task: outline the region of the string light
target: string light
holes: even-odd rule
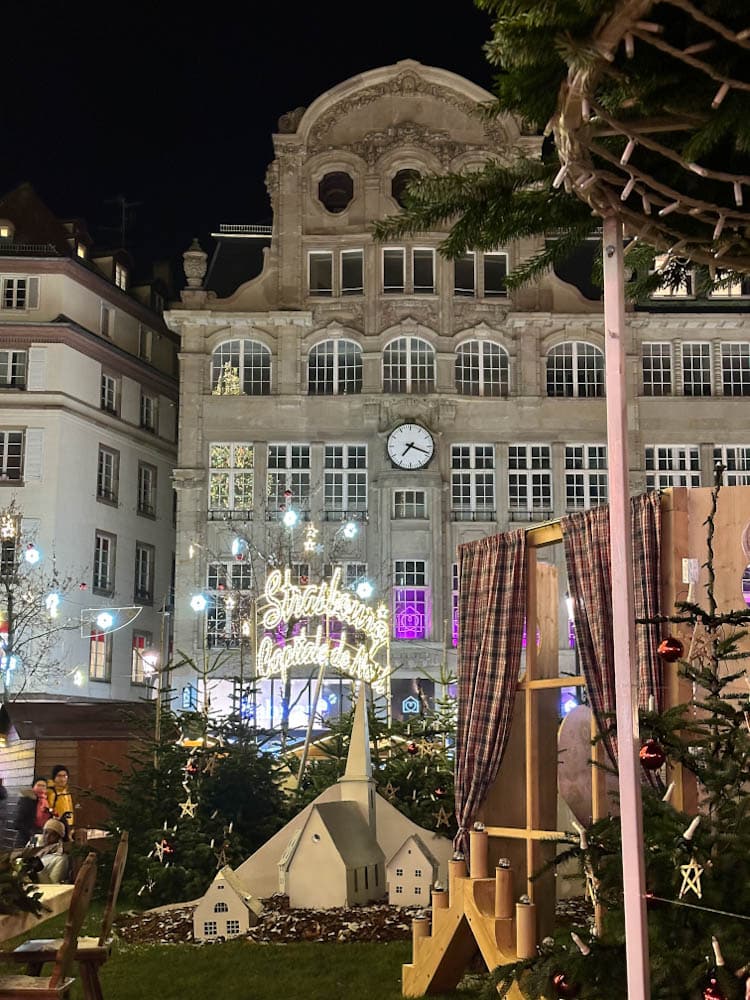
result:
[[[205,610],[207,603],[206,597],[202,594],[198,594],[191,597],[190,605],[193,611],[198,612]]]

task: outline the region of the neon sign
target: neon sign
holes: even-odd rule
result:
[[[383,690],[387,667],[376,659],[386,646],[389,635],[389,614],[384,604],[372,609],[351,592],[340,589],[341,570],[337,568],[328,582],[301,587],[292,583],[290,570],[274,570],[267,578],[264,591],[265,606],[260,617],[262,626],[266,633],[258,644],[256,662],[257,675],[261,677],[279,676],[286,680],[292,668],[310,665],[323,666],[328,665],[341,673],[370,683],[378,690]],[[303,627],[291,637],[278,634],[289,632],[285,624],[291,620],[312,619],[321,620],[314,628]],[[352,643],[348,639],[350,632],[356,632],[359,641]]]

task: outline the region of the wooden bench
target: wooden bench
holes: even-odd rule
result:
[[[42,1000],[62,1000],[67,996],[74,980],[69,974],[75,956],[79,933],[89,907],[96,877],[96,855],[92,851],[81,866],[74,886],[63,936],[54,955],[54,966],[50,978],[37,975],[0,975],[0,1000],[27,1000],[32,997]]]
[[[128,848],[128,834],[126,830],[121,836],[114,860],[109,888],[99,936],[78,938],[74,957],[79,966],[82,987],[85,1000],[103,1000],[98,970],[109,958],[112,948],[111,931],[117,901],[126,863]],[[56,939],[38,939],[24,942],[12,952],[12,960],[26,964],[28,974],[38,976],[44,964],[54,960],[62,941]]]

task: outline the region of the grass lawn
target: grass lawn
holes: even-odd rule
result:
[[[411,959],[411,943],[407,941],[379,943],[307,943],[268,945],[237,940],[219,944],[200,947],[188,945],[116,945],[113,955],[100,974],[105,1000],[268,1000],[401,1000],[401,965]],[[25,937],[55,936],[62,932],[65,917],[58,917],[43,924]],[[97,934],[102,910],[91,908],[83,933]],[[478,1000],[479,992],[462,989],[458,995],[463,1000]],[[80,984],[76,982],[71,993],[72,1000],[82,1000]],[[7,949],[18,945],[20,938],[2,945]]]

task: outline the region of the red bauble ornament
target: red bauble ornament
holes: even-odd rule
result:
[[[412,742],[406,743],[406,749],[409,754],[414,755],[418,753],[419,749],[416,743]]]
[[[576,998],[581,988],[578,984],[567,981],[565,973],[560,972],[555,974],[552,978],[552,982],[558,998]]]
[[[708,984],[703,989],[702,995],[704,1000],[726,1000],[726,996],[719,985],[717,979],[712,975],[709,979]]]
[[[645,770],[650,771],[655,771],[662,767],[666,760],[666,753],[655,739],[650,739],[640,748],[639,755],[640,761]]]
[[[435,797],[439,799],[445,798],[447,794],[446,790],[441,787],[437,787],[439,788],[435,788],[434,793]]]
[[[682,642],[676,637],[670,636],[661,641],[657,648],[657,653],[661,658],[667,662],[675,662],[682,658],[684,654],[684,647]]]

